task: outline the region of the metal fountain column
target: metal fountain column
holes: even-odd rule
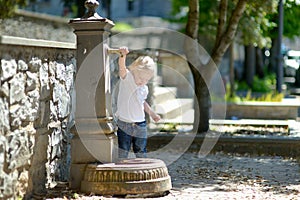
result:
[[[88,0],[84,3],[87,10],[86,14],[81,18],[72,19],[69,24],[73,28],[76,35],[77,45],[76,58],[77,72],[75,84],[76,88],[76,100],[75,125],[72,131],[74,136],[71,142],[71,159],[70,184],[72,189],[79,189],[87,164],[99,162],[105,163],[114,162],[117,156],[115,151],[116,141],[115,130],[111,122],[112,118],[108,111],[109,109],[108,102],[110,94],[110,83],[109,68],[106,64],[108,59],[107,52],[107,46],[106,41],[114,24],[112,21],[102,17],[95,12],[99,4],[97,0]]]
[[[125,159],[116,163],[117,159],[117,142],[115,132],[115,128],[112,124],[110,97],[110,72],[107,63],[109,53],[119,53],[117,49],[112,49],[108,47],[106,43],[111,29],[114,25],[113,22],[98,15],[95,11],[99,3],[95,0],[86,0],[85,5],[88,11],[84,17],[70,21],[70,25],[74,28],[77,39],[77,71],[75,83],[76,89],[76,100],[75,123],[73,130],[74,136],[71,142],[71,156],[70,185],[71,189],[78,190],[88,193],[92,193],[106,195],[125,195],[129,194],[140,195],[164,195],[172,186],[168,170],[164,162],[160,160],[147,158]]]

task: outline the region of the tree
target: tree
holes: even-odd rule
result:
[[[239,0],[236,5],[232,12],[231,16],[227,24],[227,16],[228,0],[221,0],[219,7],[219,13],[218,24],[217,28],[216,37],[210,60],[206,63],[202,63],[198,56],[195,52],[199,52],[198,47],[195,43],[187,44],[185,45],[185,49],[186,55],[188,60],[193,60],[197,62],[197,66],[189,64],[193,75],[195,87],[195,94],[199,105],[199,109],[200,113],[195,112],[195,119],[199,119],[199,124],[193,127],[198,127],[197,132],[205,132],[209,129],[210,101],[209,93],[208,88],[206,83],[210,82],[215,72],[213,65],[219,65],[223,56],[233,40],[237,29],[238,23],[245,9],[247,4],[247,0]],[[199,0],[189,0],[189,6],[188,21],[186,27],[186,34],[190,37],[196,40],[198,39],[199,21]]]
[[[271,2],[274,3],[274,0],[258,0],[254,1],[244,0],[220,0],[218,6],[218,20],[214,23],[216,24],[214,45],[210,54],[211,55],[210,60],[206,63],[202,63],[197,52],[198,52],[198,45],[191,43],[185,45],[186,59],[196,61],[197,65],[189,65],[193,75],[195,87],[195,93],[199,107],[200,113],[195,112],[195,119],[199,119],[199,123],[193,126],[198,128],[197,132],[205,132],[209,129],[210,103],[209,91],[208,90],[207,85],[211,80],[215,72],[216,68],[212,67],[214,65],[219,66],[225,53],[234,40],[236,34],[238,30],[238,26],[243,16],[252,10],[252,12],[256,11],[257,13],[261,12],[258,6],[266,5]],[[199,25],[199,15],[201,18],[201,13],[199,13],[199,7],[203,1],[195,0],[189,0],[188,5],[189,9],[188,16],[188,21],[186,27],[186,35],[196,40],[198,39]],[[249,15],[250,19],[256,15]],[[256,29],[251,30],[255,31]]]
[[[263,78],[264,76],[264,67],[263,61],[262,48],[270,48],[272,43],[271,38],[268,30],[276,26],[276,23],[270,21],[268,17],[269,15],[277,12],[277,6],[278,2],[272,0],[267,2],[259,0],[255,1],[249,2],[250,6],[247,6],[242,18],[241,17],[238,33],[241,37],[241,43],[245,45],[245,60],[243,80],[245,80],[249,87],[252,88],[253,79],[256,74],[258,77]]]
[[[300,30],[300,24],[298,20],[300,17],[300,2],[297,0],[286,0],[284,3],[284,11],[283,32],[283,36],[287,38],[293,39],[295,36],[299,36]],[[271,28],[267,31],[269,31],[272,42],[270,65],[269,67],[270,71],[275,71],[277,58],[276,50],[278,46],[277,41],[278,30],[278,26],[269,27]],[[278,13],[273,13],[268,16],[270,20],[270,21],[277,24],[278,17]]]
[[[20,6],[25,6],[27,2],[27,0],[0,0],[0,19],[7,18],[7,17],[11,17],[13,14],[16,8],[18,8]]]

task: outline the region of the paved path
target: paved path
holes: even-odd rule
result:
[[[203,158],[199,158],[197,154],[188,152],[167,167],[172,178],[173,188],[167,196],[147,199],[152,200],[203,200],[210,199],[214,200],[253,199],[265,200],[269,199],[288,200],[295,200],[300,199],[300,170],[299,163],[292,159],[285,159],[281,157],[255,157],[236,155],[231,155],[220,153],[213,155],[209,155]],[[120,200],[123,198],[97,196],[93,195],[71,194],[78,199],[97,200]],[[163,158],[169,159],[176,156],[179,152],[166,152],[159,156]],[[145,198],[135,198],[136,200]]]

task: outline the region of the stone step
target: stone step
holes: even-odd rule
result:
[[[243,119],[233,120],[223,119],[225,120],[219,119],[210,119],[210,124],[215,125],[231,125],[250,126],[258,126],[271,127],[275,126],[282,127],[288,127],[291,122],[295,120],[272,120],[254,119]]]
[[[158,104],[162,103],[166,101],[171,100],[176,98],[177,88],[175,87],[155,87],[153,93],[153,102],[155,105]]]
[[[157,123],[160,124],[167,124],[165,123],[173,124],[190,125],[192,125],[194,121],[194,109],[189,109],[185,111],[181,114],[183,115],[180,115],[174,118],[165,118],[161,120],[161,121]]]
[[[189,98],[180,98],[176,99],[168,100],[162,103],[158,104],[155,105],[155,108],[154,108],[157,113],[161,115],[164,120],[176,118],[184,115],[182,114],[189,110],[193,108],[193,99]]]

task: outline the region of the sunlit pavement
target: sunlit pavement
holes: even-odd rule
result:
[[[212,154],[202,158],[199,158],[197,153],[187,152],[168,166],[169,173],[172,179],[172,183],[173,187],[168,195],[161,197],[143,198],[136,196],[126,197],[137,199],[150,199],[154,200],[163,199],[181,199],[179,200],[192,199],[198,200],[205,199],[221,200],[236,199],[276,199],[280,200],[289,199],[300,199],[300,177],[299,173],[300,169],[299,164],[295,159],[289,158],[266,156],[257,156],[251,157],[250,155],[226,154],[222,153]],[[92,194],[79,194],[75,193],[67,198],[73,197],[77,199],[101,199],[105,200],[112,199],[125,199],[111,196],[99,196]],[[181,152],[171,151],[160,154],[161,158],[166,160],[176,156]],[[63,199],[62,192],[60,196],[51,199]]]

